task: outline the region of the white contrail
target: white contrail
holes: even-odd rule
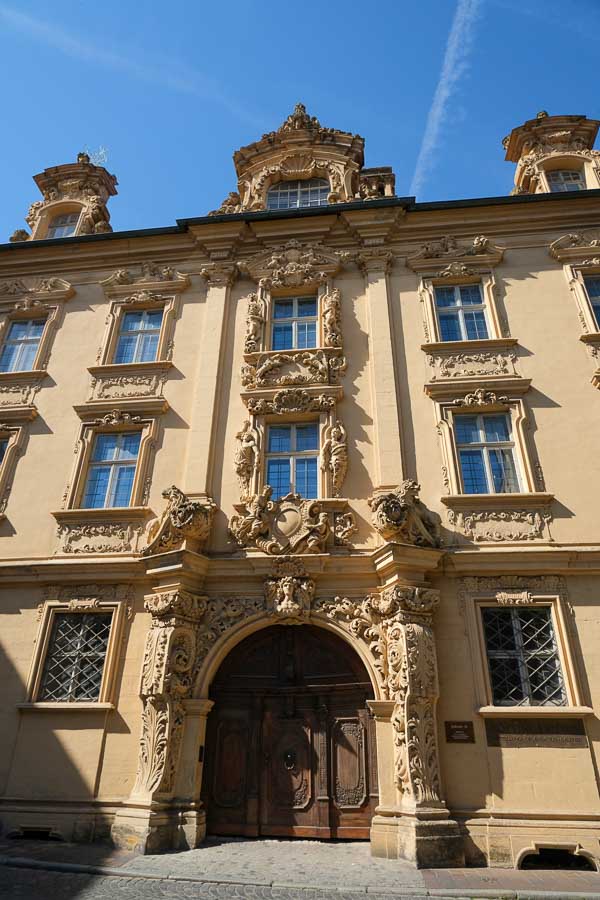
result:
[[[474,26],[481,8],[482,0],[458,0],[456,10],[447,41],[442,68],[428,117],[410,188],[411,195],[418,195],[433,164],[434,156],[439,144],[441,129],[447,118],[449,102],[468,66],[468,60],[473,40]]]
[[[132,58],[129,50],[118,51],[106,49],[49,23],[30,16],[0,3],[0,23],[54,48],[66,56],[109,69],[126,73],[140,81],[194,96],[219,104],[236,117],[255,126],[263,125],[244,108],[226,95],[218,83],[194,69],[183,66],[181,60],[158,59],[153,55],[154,66],[139,62]]]

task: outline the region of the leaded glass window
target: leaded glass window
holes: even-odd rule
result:
[[[39,319],[29,319],[13,321],[10,326],[0,354],[0,372],[30,371],[34,366],[46,322],[45,318]]]
[[[600,331],[600,276],[585,277],[585,286],[595,319],[596,326]]]
[[[499,414],[469,415],[455,415],[454,420],[454,431],[461,473],[463,493],[468,494],[511,493],[520,491],[520,486],[515,459],[509,414]]]
[[[330,187],[328,180],[315,178],[306,180],[281,181],[271,187],[267,194],[267,209],[272,210],[315,207],[327,204]]]
[[[567,701],[550,606],[517,607],[482,607],[482,614],[493,704],[500,706],[564,706]]]
[[[74,212],[72,213],[62,214],[57,216],[52,220],[48,229],[47,238],[52,239],[70,236],[74,234],[80,216],[80,212]]]
[[[82,508],[100,508],[127,507],[130,503],[140,444],[141,432],[129,432],[101,434],[96,435],[82,503]]]
[[[163,309],[145,310],[127,311],[122,318],[114,359],[114,364],[129,363],[150,362],[156,360],[163,315]]]
[[[576,170],[553,170],[546,173],[551,192],[563,192],[585,190],[586,186],[582,171]]]
[[[443,286],[435,287],[435,302],[441,341],[449,341],[487,339],[489,335],[486,320],[485,305],[480,284],[469,284],[467,285]]]
[[[273,488],[273,496],[276,500],[290,493],[297,493],[308,499],[316,498],[318,494],[318,469],[319,425],[315,422],[301,424],[273,425],[268,427],[266,466],[266,482]]]
[[[294,297],[273,300],[273,319],[271,333],[271,350],[299,349],[312,348],[316,346],[317,328],[317,297]]]
[[[37,699],[41,701],[97,701],[99,698],[113,612],[74,613],[55,612],[39,693]]]

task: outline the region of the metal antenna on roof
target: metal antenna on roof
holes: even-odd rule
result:
[[[91,150],[86,144],[82,151],[88,155],[92,164],[101,166],[105,165],[108,159],[108,149],[101,145],[97,150]]]

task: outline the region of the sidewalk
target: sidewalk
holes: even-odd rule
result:
[[[535,897],[574,898],[600,898],[600,873],[573,871],[520,871],[497,869],[452,869],[416,870],[407,862],[372,859],[366,842],[323,843],[316,841],[225,839],[212,838],[199,849],[177,853],[142,857],[101,845],[70,844],[58,842],[0,841],[0,880],[19,869],[85,875],[104,881],[114,875],[114,892],[119,893],[118,882],[127,879],[148,883],[148,896],[164,896],[150,892],[153,884],[168,882],[177,894],[174,883],[220,886],[231,886],[231,896],[247,896],[238,892],[241,885],[248,889],[248,896],[273,896],[307,898],[316,894],[325,897],[345,895],[380,897],[491,897],[524,900]]]

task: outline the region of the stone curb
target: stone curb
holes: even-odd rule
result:
[[[381,896],[413,898],[427,897],[451,900],[512,900],[600,900],[600,892],[578,892],[522,890],[503,890],[472,888],[466,889],[423,889],[410,887],[397,890],[366,887],[362,889],[350,888],[330,888],[307,884],[302,885],[279,882],[254,882],[198,877],[150,874],[120,867],[95,866],[83,864],[58,862],[0,855],[0,865],[9,868],[30,869],[79,874],[86,874],[107,877],[121,877],[157,881],[182,882],[221,885],[237,885],[241,887],[269,887],[274,890],[317,891],[324,894],[353,893],[367,897],[371,894]]]

